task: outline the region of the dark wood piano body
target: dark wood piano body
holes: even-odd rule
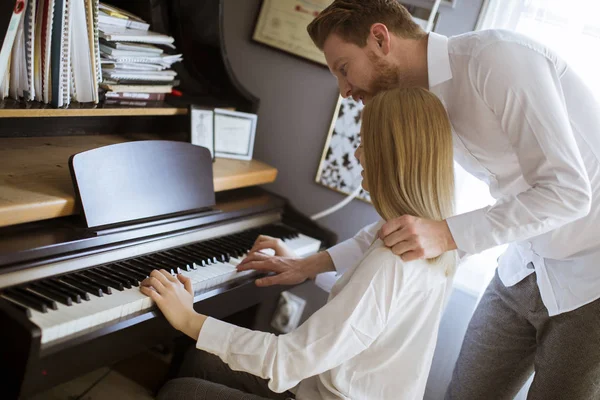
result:
[[[335,243],[337,237],[294,210],[286,199],[255,187],[217,192],[217,214],[192,212],[134,229],[117,230],[99,235],[86,229],[81,217],[77,215],[31,222],[0,228],[0,284],[25,272],[35,279],[53,274],[44,267],[62,261],[101,254],[193,232],[206,232],[205,236],[210,239],[212,231],[232,226],[232,232],[275,222],[280,222],[322,242],[325,247]],[[5,300],[0,299],[0,396],[4,399],[27,397],[99,367],[112,364],[157,344],[168,342],[178,335],[156,309],[141,312],[46,345],[42,345],[40,329]],[[179,50],[183,52],[185,61],[177,67],[184,96],[168,100],[176,107],[191,104],[233,107],[241,111],[256,112],[260,101],[242,87],[233,74],[223,44],[223,0],[154,0],[118,1],[111,3],[139,14],[152,23],[153,29],[174,35]],[[126,117],[122,116],[97,117],[92,113],[83,118],[6,118],[0,121],[0,139],[13,137],[115,134],[134,141],[138,135],[147,138],[188,141],[187,115]],[[283,289],[279,287],[258,289],[251,278],[212,288],[196,296],[195,310],[215,317],[224,318],[240,312],[275,296]],[[16,108],[35,108],[40,106],[12,104]]]

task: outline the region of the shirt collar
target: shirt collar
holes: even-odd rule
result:
[[[448,37],[431,32],[428,35],[428,43],[427,56],[428,74],[429,86],[430,90],[435,86],[452,79],[452,74],[448,49]]]

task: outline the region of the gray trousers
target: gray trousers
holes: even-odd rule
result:
[[[280,400],[293,399],[294,395],[290,392],[280,393],[273,392],[268,388],[267,381],[247,373],[233,370],[218,357],[192,347],[186,354],[177,378],[166,383],[157,395],[157,400]]]
[[[529,400],[600,400],[600,299],[570,312],[551,317],[542,302],[534,273],[512,287],[504,287],[497,273],[486,290],[469,324],[445,399],[450,400],[512,400],[535,369],[535,375],[528,394]]]

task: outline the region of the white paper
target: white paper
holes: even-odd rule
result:
[[[218,153],[227,153],[239,155],[247,155],[250,151],[251,140],[252,136],[253,121],[247,118],[228,115],[217,115],[215,117],[215,151]]]
[[[213,111],[207,110],[192,109],[191,114],[191,142],[192,144],[205,147],[209,149],[212,157],[214,157],[213,150]]]

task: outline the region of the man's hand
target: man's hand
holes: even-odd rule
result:
[[[405,261],[410,261],[418,259],[427,259],[434,258],[447,251],[453,250],[457,248],[446,221],[436,221],[407,215],[391,220],[383,225],[378,234],[379,238],[383,240],[386,246],[392,249],[393,253],[400,256]]]
[[[280,239],[265,235],[260,235],[255,242],[249,253],[250,254],[263,250],[270,249],[274,251],[276,256],[287,257],[296,257],[296,254],[288,247],[284,243],[281,239]]]
[[[256,280],[256,286],[264,287],[278,284],[285,285],[293,285],[301,283],[308,279],[312,279],[321,272],[334,271],[333,261],[327,252],[322,252],[307,258],[296,258],[276,256],[271,256],[255,251],[247,256],[237,267],[237,271],[254,270],[264,272],[268,272],[277,274]]]
[[[180,274],[175,277],[165,270],[153,270],[148,278],[141,282],[140,287],[142,292],[154,300],[157,305],[172,326],[176,329],[186,334],[194,339],[197,339],[203,323],[206,317],[196,313],[193,307],[193,302],[194,294],[191,281],[190,279]]]

